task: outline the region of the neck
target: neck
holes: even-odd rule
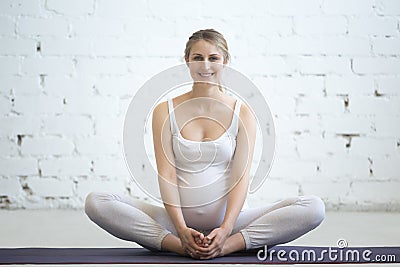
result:
[[[193,84],[192,88],[191,95],[193,98],[200,97],[208,97],[217,98],[221,97],[222,92],[220,90],[218,85],[214,84],[204,83],[201,82],[197,82]]]

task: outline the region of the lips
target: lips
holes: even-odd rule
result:
[[[213,73],[200,73],[198,74],[202,77],[210,77],[215,74]]]

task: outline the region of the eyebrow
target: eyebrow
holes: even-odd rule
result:
[[[214,55],[218,56],[222,56],[219,54],[216,53],[208,55],[211,56],[216,56]],[[193,53],[193,55],[197,55],[204,56],[202,54],[198,53]]]

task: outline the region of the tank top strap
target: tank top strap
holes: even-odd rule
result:
[[[239,127],[239,122],[240,108],[242,103],[240,99],[237,99],[234,110],[234,115],[233,113],[231,132],[234,136],[237,136],[238,131]]]
[[[168,106],[169,112],[170,126],[172,135],[176,135],[178,133],[177,130],[177,124],[176,122],[174,110],[173,103],[172,99],[168,99]]]

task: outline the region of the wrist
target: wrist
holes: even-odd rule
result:
[[[233,226],[232,225],[227,223],[224,223],[219,227],[227,231],[228,233],[229,236],[231,234],[233,230]]]
[[[176,229],[178,236],[182,236],[181,235],[185,230],[187,230],[188,227],[186,225],[182,225],[178,227],[176,227]]]

